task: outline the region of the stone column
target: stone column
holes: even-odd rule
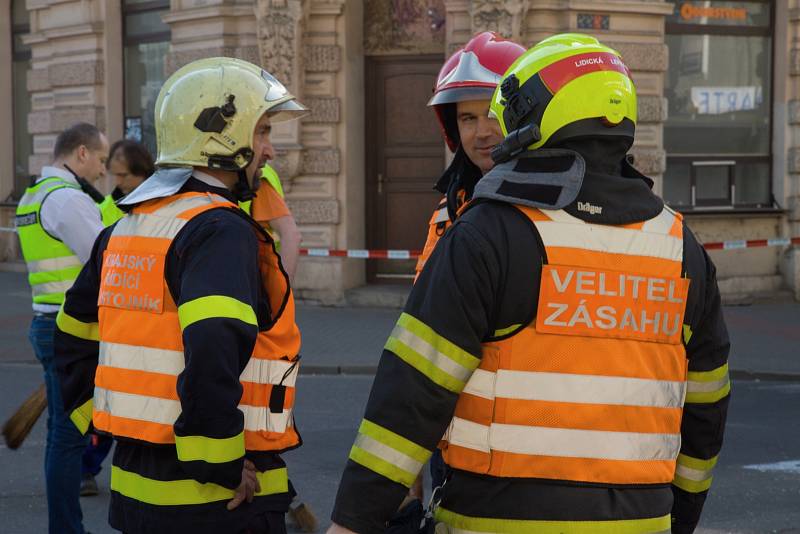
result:
[[[788,64],[787,95],[787,115],[787,185],[788,231],[790,236],[800,236],[800,230],[800,0],[789,0],[787,23]],[[787,251],[784,272],[785,278],[794,295],[796,300],[800,300],[800,247],[794,246]],[[777,41],[776,46],[784,44]],[[775,82],[780,83],[780,79]]]
[[[30,13],[30,34],[24,39],[32,48],[32,68],[28,75],[28,89],[31,94],[32,110],[28,117],[29,132],[33,135],[33,153],[29,160],[29,173],[35,174],[50,161],[53,144],[58,133],[75,122],[83,121],[95,124],[100,130],[105,130],[107,124],[104,82],[104,34],[105,2],[101,0],[80,0],[70,1],[42,0],[37,2],[27,2]]]
[[[257,0],[259,42],[263,66],[289,85],[297,98],[311,110],[301,121],[283,124],[273,129],[273,141],[277,149],[276,167],[286,187],[288,204],[302,232],[302,246],[309,248],[362,248],[364,241],[364,188],[363,45],[362,40],[363,2],[338,0],[314,2],[295,0]],[[330,304],[341,302],[347,289],[364,283],[364,260],[303,257],[299,263],[294,289],[297,296]]]

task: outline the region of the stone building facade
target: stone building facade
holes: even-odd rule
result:
[[[407,224],[417,232],[428,221],[408,220],[380,198],[384,185],[392,191],[392,156],[406,140],[391,146],[392,124],[401,128],[406,113],[431,121],[422,96],[399,95],[420,108],[394,112],[374,99],[374,86],[392,95],[388,79],[414,72],[417,65],[440,63],[478,31],[493,30],[528,46],[553,33],[572,31],[591,33],[622,53],[638,89],[639,121],[634,149],[636,166],[655,180],[657,190],[673,196],[702,241],[800,236],[800,0],[726,3],[637,0],[0,0],[0,13],[13,13],[14,17],[0,17],[0,101],[4,116],[15,116],[14,136],[0,145],[0,224],[9,227],[15,197],[20,194],[20,173],[35,174],[48,159],[57,132],[77,119],[96,123],[114,140],[147,126],[146,105],[137,117],[129,117],[128,73],[135,54],[147,49],[164,77],[195,58],[230,55],[261,64],[283,81],[313,111],[300,121],[277,125],[272,134],[279,153],[275,165],[284,181],[288,202],[302,230],[304,247],[340,249],[396,248],[390,231],[373,229]],[[761,62],[769,61],[768,87],[759,68],[738,84],[707,81],[727,102],[753,94],[770,110],[766,126],[770,140],[766,152],[742,157],[761,172],[757,188],[767,188],[769,199],[737,204],[736,188],[730,187],[729,202],[702,200],[706,182],[727,194],[718,177],[727,176],[732,187],[741,172],[723,154],[673,157],[669,149],[670,108],[681,109],[670,76],[670,51],[678,51],[680,76],[709,78],[715,67],[707,65],[721,34],[727,40],[726,25],[742,24],[742,36],[760,35],[760,41],[740,46],[762,47]],[[790,289],[800,299],[800,250],[796,246],[712,251],[724,292],[732,298]],[[295,287],[298,296],[327,303],[342,302],[347,290],[368,283],[408,283],[407,270],[371,266],[363,259],[304,257],[300,263]],[[431,186],[438,176],[418,160],[414,165],[428,170],[429,177],[396,182],[397,199],[434,198],[410,196],[422,186]],[[691,198],[682,205],[685,189],[674,188],[667,166],[685,163],[692,171]],[[737,115],[749,120],[754,103],[706,111],[699,122]],[[435,70],[426,67],[399,82],[410,91],[435,79]],[[0,255],[12,260],[16,254],[13,234],[0,232]],[[696,84],[690,91],[694,112],[703,114],[697,99],[708,98]],[[134,88],[142,103],[157,81],[150,80]],[[13,166],[21,145],[30,145],[23,165]],[[711,27],[696,51],[690,35],[703,34],[703,24]],[[387,131],[383,142],[370,133],[377,122]],[[441,143],[441,157],[431,159],[440,170],[447,156]],[[25,91],[19,91],[19,78],[23,73]],[[375,116],[383,110],[398,116]]]

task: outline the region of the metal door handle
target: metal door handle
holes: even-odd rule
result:
[[[383,184],[384,180],[383,179],[383,175],[379,172],[377,179],[377,191],[379,195],[383,193]]]

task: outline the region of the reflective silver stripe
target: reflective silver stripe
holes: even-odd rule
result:
[[[489,434],[489,427],[467,420],[454,416],[446,434],[446,439],[450,444],[472,449],[486,453],[490,453]]]
[[[491,400],[495,398],[494,389],[495,391],[495,382],[496,374],[479,368],[475,370],[464,388],[463,393],[467,393]]]
[[[437,224],[443,222],[449,221],[449,216],[447,206],[436,211],[435,219],[433,219],[433,223]]]
[[[188,198],[180,198],[154,211],[152,214],[167,218],[173,218],[188,210],[213,203],[231,202],[221,196],[214,194],[208,194],[203,196],[195,196]]]
[[[244,426],[245,430],[257,432],[264,431],[283,433],[287,428],[291,426],[291,419],[292,409],[285,409],[280,413],[272,413],[268,407],[258,407],[244,404],[240,404],[239,409],[244,413]]]
[[[512,399],[576,403],[662,407],[675,408],[683,406],[685,382],[607,376],[557,373],[498,370],[495,388],[495,396]]]
[[[280,384],[294,388],[299,369],[299,365],[294,365],[294,369],[287,375],[286,374],[292,367],[293,363],[282,360],[269,360],[251,357],[240,377],[241,381],[251,382],[265,384]]]
[[[399,324],[397,324],[392,332],[391,336],[397,339],[417,353],[432,363],[437,368],[462,382],[467,382],[473,371],[461,365],[449,357],[439,351],[425,340],[419,337]]]
[[[354,446],[358,447],[371,454],[393,465],[413,475],[420,472],[424,464],[396,449],[378,441],[367,435],[359,433],[355,439]]]
[[[520,454],[615,460],[642,461],[655,460],[673,460],[677,457],[680,447],[680,434],[665,434],[580,430],[500,424],[494,424],[490,427],[454,417],[448,435],[448,443],[488,453],[489,449]]]
[[[181,373],[185,367],[185,357],[183,352],[110,342],[100,342],[99,365],[123,369],[165,374],[175,376]],[[264,360],[251,357],[245,369],[240,376],[240,380],[260,384],[282,384],[288,387],[294,387],[298,373],[299,365],[294,367],[284,380],[284,375],[292,366],[291,362],[276,360]]]
[[[662,209],[661,213],[655,217],[647,221],[645,221],[642,227],[642,231],[659,234],[668,234],[672,228],[675,221],[675,215],[671,213],[668,209]]]
[[[175,218],[167,218],[152,214],[130,214],[118,222],[112,234],[114,237],[137,236],[156,238],[173,239],[187,223],[187,220]]]
[[[691,468],[678,463],[676,466],[676,475],[677,475],[690,480],[701,482],[711,479],[713,474],[713,469],[707,470],[700,470]]]
[[[535,223],[544,243],[545,247],[567,247],[616,254],[644,256],[682,262],[683,243],[682,239],[668,235],[655,234],[624,228],[590,224],[572,224],[566,225],[560,222],[544,221],[539,221]]]
[[[114,391],[95,386],[94,397],[94,410],[110,413],[115,416],[168,425],[174,424],[181,412],[180,402],[173,400]]]
[[[26,262],[27,268],[29,273],[33,273],[55,271],[72,267],[81,267],[83,264],[77,256],[72,255],[68,256],[31,261]]]
[[[715,392],[722,389],[724,387],[729,383],[729,377],[727,374],[718,380],[709,382],[703,381],[688,381],[688,393],[696,393]]]
[[[99,365],[123,369],[158,373],[176,376],[185,369],[185,359],[183,351],[176,351],[101,341],[99,352]]]
[[[65,294],[72,286],[75,280],[61,280],[63,281],[45,282],[47,283],[36,284],[32,285],[32,292],[34,297],[49,294]]]

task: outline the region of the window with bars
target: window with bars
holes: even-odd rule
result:
[[[12,78],[13,122],[14,176],[14,188],[12,194],[13,200],[18,200],[30,183],[29,159],[33,151],[33,141],[28,129],[28,116],[31,110],[31,97],[27,90],[27,76],[31,66],[31,53],[30,46],[23,43],[22,37],[30,32],[29,21],[29,14],[25,5],[25,0],[12,0],[11,5],[12,39]],[[33,171],[38,173],[38,168]]]
[[[773,16],[771,3],[767,1],[706,1],[673,1],[675,9],[666,24],[666,40],[669,50],[669,67],[665,77],[664,93],[669,103],[668,118],[664,126],[664,146],[667,153],[667,169],[664,175],[664,198],[673,207],[684,210],[717,208],[758,209],[772,208],[774,204],[771,183],[771,145]]]

